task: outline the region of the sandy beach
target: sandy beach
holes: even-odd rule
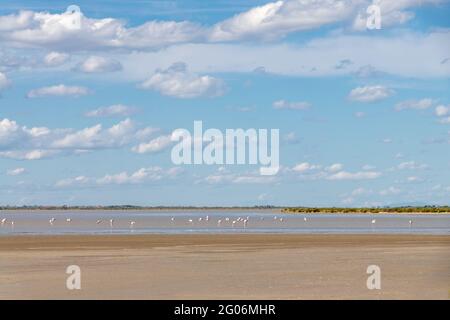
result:
[[[243,299],[448,299],[450,286],[450,236],[392,235],[190,235],[34,236],[0,236],[0,299]],[[66,290],[66,267],[74,264],[80,266],[82,273],[82,290]],[[366,286],[366,268],[373,263],[381,267],[382,290],[368,290]]]

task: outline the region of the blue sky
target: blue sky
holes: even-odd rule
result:
[[[450,2],[442,0],[373,1],[381,8],[381,29],[366,29],[366,8],[373,2],[364,0],[242,1],[110,1],[10,1],[0,7],[0,205],[47,204],[89,205],[104,204],[169,205],[250,205],[373,206],[413,204],[449,204],[450,192],[450,20]],[[205,128],[280,129],[280,170],[276,176],[261,177],[255,165],[193,166],[172,164],[170,133],[178,127],[192,131],[194,120],[202,120]],[[79,29],[69,26],[74,16],[64,12],[71,3],[81,8]]]

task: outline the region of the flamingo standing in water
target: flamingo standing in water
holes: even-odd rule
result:
[[[247,226],[248,220],[249,219],[244,220],[244,228],[248,227]]]
[[[53,226],[53,225],[56,220],[53,216],[49,221],[50,225]]]
[[[103,221],[99,219],[99,220],[96,221],[96,223],[97,225],[101,223]]]
[[[130,221],[130,228],[134,228],[134,226],[136,222],[134,221]]]
[[[67,218],[66,221],[67,223],[71,223],[72,219],[71,218]]]
[[[15,222],[13,221],[11,221],[11,227],[14,231]]]
[[[223,221],[219,219],[217,223],[217,226],[220,227],[222,222]]]
[[[5,218],[4,217],[1,221],[1,226],[2,226],[6,223],[7,219]]]
[[[110,228],[113,228],[114,224],[114,219],[110,219]]]

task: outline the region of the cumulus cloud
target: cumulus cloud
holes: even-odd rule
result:
[[[311,164],[308,162],[304,162],[296,165],[292,168],[293,171],[303,173],[305,172],[314,170],[319,169],[322,167],[318,165]]]
[[[132,151],[142,154],[147,153],[152,153],[159,152],[166,149],[167,148],[171,145],[172,145],[171,135],[164,135],[151,140],[151,141],[144,143],[142,143],[132,148]]]
[[[60,51],[79,51],[117,49],[125,49],[129,50],[140,49],[152,50],[183,43],[236,41],[246,39],[254,39],[271,40],[285,36],[293,32],[309,30],[336,23],[353,23],[354,30],[364,29],[367,15],[365,11],[372,1],[366,0],[279,0],[255,7],[210,26],[204,26],[188,21],[160,21],[152,20],[133,27],[127,26],[124,20],[109,17],[100,19],[86,17],[82,12],[68,12],[58,13],[23,11],[8,15],[0,16],[0,41],[16,47],[40,47]],[[404,23],[413,18],[413,13],[405,9],[428,4],[439,4],[441,0],[408,0],[396,1],[385,0],[377,2],[383,14],[383,27]]]
[[[378,85],[370,86],[358,87],[354,89],[349,93],[348,97],[351,101],[355,101],[359,102],[368,103],[379,101],[387,98],[393,94],[392,90],[384,86]]]
[[[446,0],[400,0],[396,1],[386,0],[375,0],[362,2],[366,5],[360,7],[359,12],[353,22],[353,29],[360,31],[366,30],[366,23],[368,15],[367,16],[366,10],[367,6],[372,3],[379,6],[382,16],[382,28],[390,27],[390,26],[403,24],[413,19],[415,15],[412,11],[408,11],[407,9],[425,5],[435,5],[441,3]]]
[[[407,110],[405,109],[424,110],[429,108],[433,105],[434,101],[434,100],[430,98],[423,98],[425,99],[417,100],[409,100],[398,103],[395,106],[395,110],[398,111]]]
[[[445,116],[450,115],[450,105],[448,106],[441,105],[437,106],[435,110],[435,114],[439,117],[441,117]]]
[[[87,73],[94,73],[113,72],[121,70],[122,66],[120,62],[114,59],[98,56],[90,56],[85,60],[77,65],[75,68],[76,71]]]
[[[95,50],[116,48],[139,49],[137,48],[153,49],[160,48],[172,44],[194,41],[203,35],[204,31],[201,27],[194,23],[184,21],[180,22],[170,21],[149,21],[135,27],[127,28],[123,20],[113,18],[95,19],[86,17],[82,12],[54,14],[46,12],[20,11],[19,13],[4,16],[0,16],[0,41],[21,47],[28,46],[50,48],[65,51],[72,51]],[[79,22],[75,28],[73,21]]]
[[[214,173],[209,175],[202,179],[197,182],[205,182],[209,184],[270,184],[275,182],[279,179],[274,176],[262,176],[258,173],[247,172],[243,173],[233,173],[228,171],[221,168]]]
[[[104,128],[99,124],[79,130],[75,130],[70,128],[60,129],[51,129],[44,127],[34,127],[30,128],[18,125],[15,121],[3,118],[0,122],[0,157],[27,160],[34,160],[57,155],[66,154],[79,154],[91,151],[106,149],[119,148],[135,144],[139,144],[145,141],[158,131],[158,129],[149,127],[143,128],[138,128],[130,119],[126,119],[108,128]]]
[[[403,162],[398,165],[397,168],[401,170],[415,170],[424,169],[428,168],[428,165],[424,164],[421,164],[414,161],[405,161],[407,162]]]
[[[106,107],[102,107],[85,113],[86,118],[87,117],[103,117],[122,116],[127,116],[131,115],[135,113],[135,108],[120,104],[115,104],[117,105],[113,105]]]
[[[356,180],[371,179],[375,179],[381,176],[380,172],[371,171],[351,172],[344,171],[340,171],[338,172],[333,174],[327,177],[328,180]]]
[[[30,90],[27,95],[27,98],[32,98],[47,97],[54,96],[58,97],[65,96],[78,97],[86,95],[90,93],[89,89],[79,86],[69,86],[62,84],[57,85]]]
[[[100,178],[92,177],[88,177],[83,175],[72,178],[68,178],[60,180],[55,183],[55,187],[59,188],[76,187],[87,187],[111,185],[138,184],[159,181],[165,179],[175,179],[184,171],[180,168],[176,167],[165,169],[154,165],[153,167],[141,168],[131,173],[125,171],[114,174],[107,174]]]
[[[22,167],[17,168],[8,170],[6,171],[7,175],[12,176],[16,176],[24,174],[26,171],[26,169]]]
[[[439,117],[438,122],[444,124],[450,124],[450,105],[446,106],[444,105],[440,105],[436,107],[435,112],[436,116],[438,116]]]
[[[8,87],[10,86],[11,82],[4,73],[0,72],[0,93]]]
[[[231,18],[218,23],[213,27],[209,37],[211,41],[228,41],[249,38],[258,38],[271,39],[282,36],[291,32],[312,29],[325,25],[341,21],[351,17],[359,1],[349,0],[336,1],[332,0],[298,1],[287,1],[281,1],[271,2],[264,5],[253,8],[245,12],[238,14]]]
[[[159,69],[149,78],[143,82],[140,86],[142,89],[159,91],[163,95],[181,98],[193,98],[206,96],[209,97],[219,96],[223,94],[225,90],[225,85],[223,81],[208,75],[200,75],[189,72],[185,63],[179,62],[173,64],[165,70]]]
[[[310,108],[311,104],[307,102],[289,102],[285,100],[278,100],[273,103],[273,108],[276,109],[282,109],[301,110],[305,110]]]
[[[53,51],[49,53],[44,57],[44,64],[49,67],[54,67],[62,65],[67,62],[70,58],[69,54]]]

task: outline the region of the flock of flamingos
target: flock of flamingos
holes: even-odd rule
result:
[[[239,227],[247,228],[250,218],[249,216],[245,217],[246,218],[239,217],[236,219],[231,219],[228,217],[217,220],[217,227],[227,226],[231,226],[232,228]],[[15,221],[4,218],[0,221],[2,227],[9,224],[11,228],[15,228]],[[196,222],[191,218],[187,219],[180,218],[186,223],[193,227]],[[207,215],[206,217],[202,217],[198,218],[198,223],[202,223],[203,221],[208,222],[210,221],[210,217]],[[273,222],[276,223],[284,221],[283,217],[273,216]],[[57,220],[54,216],[48,221],[50,226],[54,226]],[[129,223],[129,228],[134,229],[136,225],[136,221],[132,220]],[[113,230],[115,221],[114,219],[109,219],[109,225]],[[72,224],[72,218],[66,218],[65,221],[66,224]],[[104,221],[100,219],[95,222],[96,225],[100,225],[108,220]],[[375,226],[376,222],[376,218],[371,220],[371,225]],[[175,223],[176,219],[174,216],[170,218],[172,224]],[[309,218],[305,217],[303,219],[304,222],[308,222]],[[410,227],[413,223],[412,220],[408,220]],[[259,217],[260,220],[264,220],[264,217]],[[64,219],[61,220],[64,221]]]

